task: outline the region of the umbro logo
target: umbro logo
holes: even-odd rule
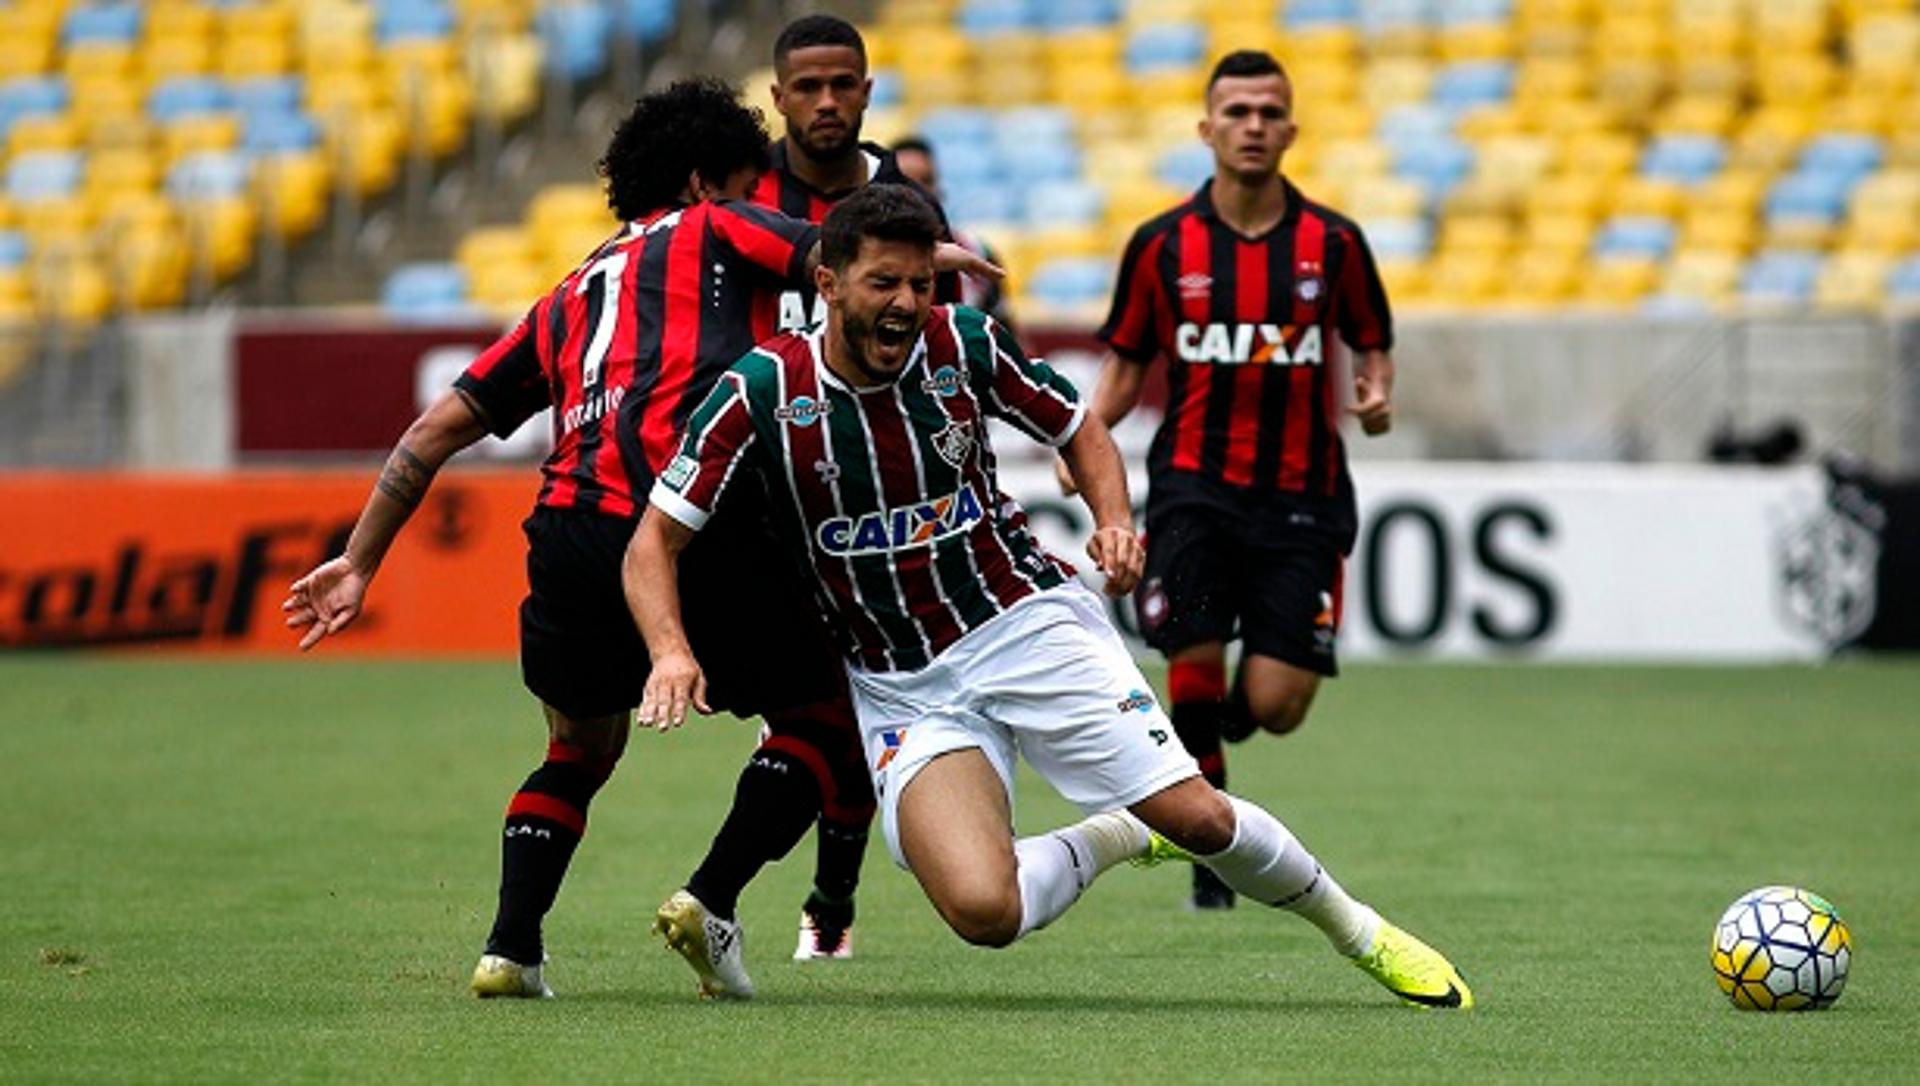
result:
[[[1182,299],[1192,299],[1205,297],[1213,286],[1213,278],[1207,273],[1190,273],[1177,278],[1176,283]]]

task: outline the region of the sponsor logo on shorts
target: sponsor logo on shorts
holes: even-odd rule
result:
[[[1150,692],[1139,689],[1131,690],[1127,697],[1118,703],[1118,707],[1121,712],[1138,712],[1145,713],[1150,711],[1155,703],[1154,697]]]
[[[903,728],[883,730],[880,737],[882,741],[883,748],[875,764],[875,772],[883,771],[898,754],[909,729]]]
[[[824,552],[838,556],[877,554],[932,544],[967,532],[984,517],[982,505],[969,487],[949,495],[913,505],[864,514],[858,517],[834,517],[821,522],[816,531],[816,542]]]
[[[823,459],[814,461],[813,468],[823,484],[831,484],[837,481],[841,476],[842,470],[837,463]]]
[[[921,382],[921,389],[945,397],[957,395],[962,386],[962,378],[960,372],[952,366],[941,366]]]
[[[698,467],[698,461],[685,454],[675,455],[661,476],[661,481],[670,488],[677,491],[683,489],[693,479]]]
[[[819,419],[831,413],[833,407],[829,401],[815,399],[805,396],[798,396],[788,403],[775,408],[773,413],[776,419],[800,427],[810,426]]]
[[[1138,607],[1140,620],[1144,628],[1149,630],[1158,628],[1165,621],[1168,611],[1168,600],[1160,577],[1154,577],[1146,582],[1142,589]]]

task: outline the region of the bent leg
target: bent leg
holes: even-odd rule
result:
[[[1236,707],[1261,728],[1273,734],[1282,735],[1292,732],[1304,723],[1321,681],[1322,675],[1269,656],[1249,653],[1242,661],[1237,679],[1234,700]]]
[[[949,752],[932,759],[914,775],[897,800],[898,842],[908,865],[930,900],[957,935],[975,945],[1006,946],[1019,935],[1022,909],[1010,810],[1005,784],[981,750],[969,748]]]

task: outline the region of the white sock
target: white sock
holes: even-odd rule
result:
[[[1352,898],[1278,819],[1260,807],[1229,794],[1236,816],[1235,840],[1223,852],[1199,858],[1239,894],[1299,914],[1321,930],[1339,952],[1353,958],[1370,950],[1380,921],[1374,910]]]
[[[1125,810],[1099,814],[1072,826],[1015,842],[1022,915],[1019,936],[1041,929],[1066,911],[1099,874],[1123,860],[1143,855],[1148,846],[1147,828]]]

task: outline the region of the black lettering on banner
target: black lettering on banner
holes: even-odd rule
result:
[[[1528,529],[1534,538],[1543,541],[1552,538],[1552,526],[1544,512],[1536,506],[1514,502],[1495,504],[1483,513],[1476,524],[1474,540],[1475,555],[1479,565],[1492,577],[1510,583],[1531,601],[1531,620],[1514,628],[1502,628],[1496,621],[1491,608],[1477,604],[1472,611],[1472,626],[1487,640],[1501,646],[1524,646],[1538,641],[1554,628],[1557,620],[1557,596],[1553,586],[1541,571],[1516,563],[1513,556],[1499,547],[1495,537],[1502,524],[1513,520]]]
[[[29,628],[48,627],[58,628],[78,625],[91,608],[96,587],[96,579],[91,571],[82,568],[47,571],[29,581],[25,590],[21,616],[23,624]]]
[[[1370,623],[1383,639],[1398,646],[1413,647],[1429,643],[1441,632],[1451,608],[1453,592],[1452,556],[1447,533],[1439,515],[1425,505],[1402,501],[1377,508],[1367,534],[1365,575],[1367,590],[1366,610]],[[1405,520],[1423,530],[1429,541],[1431,590],[1420,620],[1404,624],[1396,620],[1389,605],[1386,571],[1391,567],[1387,553],[1387,542],[1394,527]]]
[[[270,575],[289,582],[308,568],[310,555],[273,561],[276,540],[293,537],[310,538],[314,526],[309,521],[300,523],[264,526],[244,536],[240,546],[232,592],[221,634],[227,637],[242,637],[249,631],[258,591],[263,581]]]

